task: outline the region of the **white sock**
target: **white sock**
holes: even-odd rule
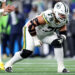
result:
[[[58,67],[58,72],[60,72],[65,68],[64,63],[64,58],[63,51],[63,47],[61,48],[54,48],[55,57],[57,61]]]
[[[14,56],[5,64],[5,68],[10,67],[15,63],[18,61],[22,60],[23,59],[20,55],[21,51],[17,52],[16,52]]]

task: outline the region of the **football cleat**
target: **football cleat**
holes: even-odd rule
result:
[[[62,71],[58,71],[58,73],[69,73],[71,71],[68,71],[65,67]]]
[[[65,67],[62,72],[63,73],[69,73],[71,71],[68,71]]]
[[[4,70],[7,72],[13,72],[12,69],[12,67],[8,67]]]
[[[5,70],[3,62],[0,62],[0,70]]]

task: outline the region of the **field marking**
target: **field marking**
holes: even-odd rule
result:
[[[41,75],[48,75],[46,74],[51,75],[75,75],[75,73],[63,73],[51,72],[45,72],[47,73],[40,72],[42,73],[38,72],[11,72],[13,73],[9,73],[9,74],[14,75],[18,73],[20,73],[17,75],[21,74],[22,75],[26,74],[24,75],[38,75],[36,74]],[[0,73],[2,75],[3,74],[4,75],[6,73],[2,74],[4,73]],[[7,74],[8,75],[8,72]]]
[[[57,63],[15,63],[18,64],[27,64],[38,65],[57,65]],[[73,65],[68,64],[68,65],[65,66],[75,66],[75,65]]]
[[[46,70],[50,68],[44,67],[45,68],[41,67],[40,69],[46,69]],[[24,68],[15,67],[15,68],[22,69]],[[32,69],[31,68],[33,69],[33,67],[29,67],[28,69]],[[69,68],[71,69],[75,69],[75,68]],[[37,68],[36,66],[35,68]],[[38,68],[39,68],[39,67],[38,66]]]
[[[53,65],[58,63],[15,63],[18,64],[38,64],[36,65],[43,64],[53,64]]]

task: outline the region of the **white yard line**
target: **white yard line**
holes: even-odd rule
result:
[[[37,64],[36,65],[42,64],[49,65],[47,64],[52,65],[56,65],[58,63],[24,63],[20,62],[22,63],[15,63],[18,64],[35,64],[33,65]],[[69,64],[65,66],[71,65],[70,66],[75,66],[75,65],[72,65]]]
[[[37,65],[42,64],[46,64],[44,65],[49,64],[53,64],[53,65],[57,63],[15,63],[18,64],[35,64]]]

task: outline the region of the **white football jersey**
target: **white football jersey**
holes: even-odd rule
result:
[[[46,36],[52,35],[55,31],[56,33],[56,30],[63,26],[67,23],[67,19],[66,22],[60,23],[56,23],[54,15],[52,9],[51,11],[50,9],[42,13],[42,15],[47,24],[45,25],[41,25],[37,27],[36,26],[36,30],[38,37],[42,39],[43,38]]]
[[[2,2],[6,2],[6,0],[0,0]]]

